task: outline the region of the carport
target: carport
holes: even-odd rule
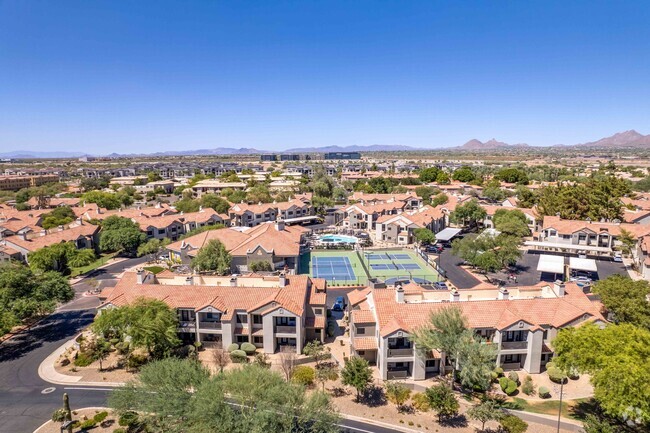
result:
[[[557,277],[557,274],[564,276],[564,256],[546,255],[540,255],[538,264],[537,271],[555,274]]]
[[[456,236],[461,233],[462,229],[452,228],[446,228],[441,231],[435,234],[436,240],[437,241],[447,242],[451,240]]]
[[[572,270],[586,271],[588,272],[597,273],[597,265],[595,259],[587,259],[574,257],[570,257],[569,267],[571,271]]]

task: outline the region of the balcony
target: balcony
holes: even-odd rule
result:
[[[179,321],[179,328],[181,332],[190,332],[195,330],[196,328],[196,321]]]
[[[413,356],[414,351],[412,347],[408,348],[400,348],[388,349],[388,357],[408,357]]]
[[[527,341],[515,341],[509,342],[505,341],[501,343],[501,350],[526,350],[527,348]]]
[[[221,322],[211,321],[200,321],[199,324],[199,328],[202,329],[210,329],[219,330],[223,327],[222,326]]]
[[[275,325],[275,333],[288,334],[295,334],[296,332],[296,326],[279,325]]]
[[[395,379],[405,379],[409,377],[410,376],[410,372],[405,369],[401,369],[403,370],[388,370],[386,374],[387,374],[387,378],[388,380]]]

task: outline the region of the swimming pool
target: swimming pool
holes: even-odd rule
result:
[[[331,235],[327,235],[321,236],[318,240],[323,243],[346,243],[353,244],[358,242],[358,238],[353,236],[339,235],[329,234]]]

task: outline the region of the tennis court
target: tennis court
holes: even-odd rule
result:
[[[440,280],[438,273],[423,260],[414,252],[400,250],[394,251],[367,251],[362,254],[363,259],[370,274],[370,277],[378,278],[384,281],[388,284],[394,284],[399,281],[400,282],[412,281],[423,284],[436,282]]]
[[[324,278],[328,280],[351,280],[355,279],[355,275],[348,257],[314,257],[312,260],[312,272],[314,277],[319,278]]]
[[[365,271],[357,253],[353,251],[342,251],[313,251],[301,257],[301,272],[306,273],[308,272],[310,276],[327,280],[329,285],[363,285],[367,283],[368,276]]]

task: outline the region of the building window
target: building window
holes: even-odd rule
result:
[[[362,351],[357,351],[357,352],[359,356],[363,356],[365,355],[365,351],[361,350]]]
[[[243,314],[237,314],[237,323],[243,324],[247,324],[248,323],[247,316]]]
[[[236,342],[240,344],[243,343],[250,341],[247,335],[237,335],[236,338]]]
[[[361,327],[362,328],[357,328],[356,330],[356,334],[361,335],[365,335],[365,328]]]
[[[437,362],[439,362],[435,359],[430,359],[432,360],[426,360],[425,365],[425,367],[429,368],[433,367],[437,367]]]
[[[258,336],[254,336],[256,337],[253,337],[253,343],[258,344],[263,344],[263,337]]]
[[[321,315],[323,314],[323,310],[320,308],[315,308],[314,310],[314,314],[317,315]]]
[[[252,316],[253,322],[253,324],[262,324],[262,316],[260,315],[254,315]]]

